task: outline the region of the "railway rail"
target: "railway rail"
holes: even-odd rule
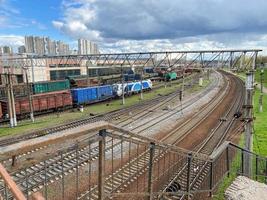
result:
[[[164,187],[163,192],[180,192],[173,186],[178,183],[179,183],[181,190],[187,192],[187,194],[183,193],[177,195],[173,195],[162,197],[160,198],[165,199],[185,199],[188,197],[192,199],[194,195],[189,191],[196,191],[200,188],[203,183],[204,179],[206,178],[209,173],[211,167],[209,162],[202,161],[195,159],[191,158],[190,166],[184,159],[184,162],[186,162],[178,173],[174,175],[169,183]],[[209,155],[223,142],[233,125],[238,120],[234,117],[234,113],[239,110],[240,110],[243,102],[244,92],[242,81],[239,79],[232,79],[235,80],[233,85],[237,85],[237,94],[234,100],[233,104],[230,105],[224,117],[222,118],[228,119],[227,122],[223,121],[220,121],[207,138],[200,144],[192,150],[195,152]],[[190,170],[190,179],[188,183],[188,167],[195,170]]]
[[[46,181],[52,181],[56,179],[60,176],[60,171],[62,159],[61,155],[54,158],[40,163],[18,173],[13,174],[13,177],[15,180],[21,187],[23,191],[34,191],[43,184],[44,178],[41,173],[45,169],[48,176]],[[64,159],[64,167],[63,171],[68,172],[72,172],[75,167],[76,162],[73,162],[78,154],[81,159],[79,161],[79,166],[89,161],[96,159],[98,155],[98,148],[96,147],[90,150],[91,153],[88,154],[88,148],[83,148],[78,151],[71,151],[63,155]],[[219,83],[213,83],[204,93],[199,94],[195,98],[191,99],[185,104],[184,109],[190,105],[198,99],[206,95],[206,93],[214,88]],[[171,98],[166,99],[159,104],[149,108],[151,109],[155,109],[159,107],[176,98],[176,96],[172,94]],[[174,112],[170,113],[166,113],[158,120],[161,121],[166,120],[174,114],[180,112],[179,106],[177,106],[178,110]],[[119,146],[119,141],[106,150],[109,151],[116,146]],[[143,115],[147,115],[148,111],[144,113],[139,111],[136,113]],[[132,122],[128,122],[122,125],[124,128]],[[156,124],[150,125],[142,130],[144,131],[154,125],[155,125]],[[146,126],[146,124],[141,124],[135,128],[139,128],[142,126]],[[125,122],[130,118],[128,117],[119,123]],[[108,146],[112,141],[107,141]],[[29,181],[25,182],[26,178]],[[29,180],[27,177],[31,177]],[[138,118],[140,119],[140,115]],[[130,130],[134,130],[134,128]]]
[[[118,192],[122,191],[126,188],[133,182],[135,181],[141,176],[148,170],[149,162],[150,162],[149,157],[149,149],[135,158],[127,162],[124,166],[117,170],[111,175],[108,176],[105,180],[105,193],[109,194]],[[98,199],[98,194],[97,185],[81,195],[78,199]],[[207,115],[222,101],[220,101],[224,95],[223,92],[220,96],[212,100],[213,105],[211,106],[210,104],[203,107],[200,112],[207,111],[209,106],[213,108],[208,112],[201,116],[201,119],[203,119],[205,115]],[[181,127],[186,127],[183,134],[187,133],[199,124],[197,123],[190,123],[187,121],[180,126],[178,130],[181,130]],[[155,151],[155,158],[152,162],[156,162],[162,158],[167,152],[163,152]],[[178,132],[176,131],[170,133],[171,136]],[[166,137],[161,140],[165,142],[168,137]],[[137,163],[141,160],[141,164]],[[174,144],[178,141],[176,141],[172,144]]]
[[[122,115],[126,115],[130,113],[133,113],[137,111],[143,111],[148,109],[152,106],[162,102],[166,100],[178,97],[177,94],[178,96],[181,92],[177,90],[177,91],[171,94],[165,95],[160,96],[151,100],[145,101],[119,110],[108,112],[110,113],[100,114],[95,116],[91,116],[87,118],[79,120],[76,120],[72,122],[58,126],[53,127],[44,129],[39,131],[34,131],[34,132],[18,136],[15,136],[11,138],[3,139],[0,140],[0,146],[5,146],[16,143],[20,141],[26,140],[34,138],[43,136],[48,134],[52,134],[56,132],[63,131],[69,129],[98,121],[108,121],[120,118]],[[186,84],[185,89],[187,89],[191,87],[191,85],[187,85]]]
[[[44,180],[43,179],[44,177],[40,174],[45,168],[48,176],[46,181],[52,181],[56,179],[60,176],[59,171],[61,164],[62,160],[62,156],[64,157],[64,167],[63,171],[66,173],[72,171],[75,167],[75,162],[73,162],[78,153],[80,159],[79,161],[79,165],[83,165],[82,164],[97,158],[98,155],[97,148],[90,149],[90,153],[88,155],[88,149],[83,148],[78,151],[79,152],[71,151],[66,154],[58,156],[48,160],[40,163],[18,173],[13,174],[13,178],[18,182],[21,187],[23,191],[35,191],[39,186],[37,185],[42,185]],[[212,90],[217,84],[213,84],[207,91],[202,94],[198,95],[193,99],[189,101],[187,106],[194,102],[202,96],[205,96],[206,92]],[[160,106],[166,104],[166,102],[171,101],[174,97],[167,99],[154,107]],[[165,113],[164,119],[166,119],[174,113]],[[29,181],[25,182],[25,177],[31,177]],[[108,150],[119,144],[112,144],[112,146]],[[120,122],[125,122],[128,120],[127,118]],[[122,126],[127,126],[130,122],[127,123]],[[180,112],[179,108],[176,112]],[[144,114],[145,116],[149,111]],[[151,124],[147,129],[152,126]],[[111,141],[106,142],[109,144]],[[140,126],[145,125],[144,123]],[[138,112],[139,114],[142,112]]]

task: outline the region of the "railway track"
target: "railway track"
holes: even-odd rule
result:
[[[122,167],[109,176],[105,179],[105,194],[109,194],[122,191],[127,187],[134,181],[138,179],[138,177],[142,176],[148,170],[149,162],[149,151],[147,150],[135,158],[129,161]],[[98,198],[98,194],[97,185],[81,195],[78,199],[93,199],[93,200]],[[156,162],[162,158],[166,153],[167,152],[163,152],[155,151],[155,158],[152,162]],[[217,98],[212,101],[214,103],[213,108],[217,106],[221,101],[219,101],[224,95],[222,94],[217,100]],[[184,126],[185,127],[187,127],[187,131],[185,129],[184,132],[188,132],[192,129],[192,123],[190,129],[188,126],[188,122],[184,123],[186,124],[180,126],[180,128]],[[207,108],[211,105],[206,105],[206,106],[202,108],[200,112],[203,111],[203,112],[207,110]],[[138,163],[141,159],[142,163],[141,168]],[[165,142],[166,137],[161,140]],[[197,127],[197,124],[194,124],[193,127]],[[209,111],[206,115],[210,114],[210,112]],[[172,135],[175,133],[173,132],[170,134]],[[201,116],[202,119],[205,116]],[[129,169],[130,167],[131,165],[131,169]]]
[[[221,143],[223,142],[232,126],[237,120],[234,116],[234,114],[237,110],[241,110],[242,102],[243,102],[244,92],[242,82],[240,79],[234,79],[237,86],[238,95],[236,97],[232,105],[228,108],[227,112],[224,117],[224,118],[228,119],[228,122],[220,121],[218,125],[214,128],[209,137],[208,137],[199,145],[193,150],[198,153],[210,155],[214,149],[218,148]],[[180,191],[184,191],[187,192],[192,191],[196,191],[200,188],[210,169],[210,164],[206,161],[201,161],[196,159],[192,159],[190,166],[191,169],[198,169],[196,170],[191,170],[190,177],[189,189],[187,185],[188,171],[188,162],[185,160],[182,161],[187,163],[184,164],[179,172],[173,176],[168,184],[164,186],[163,192],[180,192],[173,185],[179,183],[180,187],[181,187]],[[186,199],[189,195],[184,194],[177,195],[173,195],[162,197],[160,199]],[[190,198],[194,198],[192,192],[189,196]]]
[[[137,164],[132,161],[128,162],[124,167],[120,169],[120,173],[115,172],[113,175],[106,178],[105,183],[107,187],[105,185],[105,193],[109,194],[117,191],[123,190],[123,187],[126,188],[128,184],[131,184],[131,180],[135,180],[145,172],[148,168],[148,150],[145,153],[137,157],[136,160],[142,160],[144,165],[143,164],[143,168],[140,169]],[[232,118],[229,123],[225,128],[224,126],[224,131],[223,136],[220,134],[219,127],[221,127],[222,123],[219,123],[218,128],[216,127],[209,137],[198,147],[194,150],[198,152],[198,153],[202,153],[206,154],[210,153],[221,144],[228,131],[235,120],[236,119]],[[197,189],[205,177],[209,170],[207,166],[207,162],[204,161],[200,162],[192,162],[192,168],[197,169],[195,174],[192,174],[192,182],[190,186],[192,191]],[[97,192],[98,194],[97,186],[96,186],[86,193],[82,194],[79,199],[97,199]],[[228,110],[225,117],[231,117],[228,115],[233,115],[232,111],[240,108],[242,98],[240,94],[238,102],[233,104]],[[186,183],[186,173],[187,165],[184,165],[179,173],[179,181],[184,187]],[[156,153],[154,162],[157,162],[165,154],[162,151],[161,154]],[[132,170],[129,171],[127,166],[129,166],[131,162]],[[175,195],[174,199],[179,199],[179,197]],[[181,200],[186,196],[181,195]],[[221,102],[218,100],[217,105]],[[235,108],[238,104],[239,108]],[[177,139],[174,143],[178,143]],[[182,161],[180,159],[178,163]],[[110,189],[113,188],[113,190]]]
[[[42,187],[43,183],[51,181],[56,180],[61,176],[62,176],[60,172],[63,170],[65,174],[72,173],[77,165],[76,159],[78,153],[79,157],[78,165],[82,165],[89,161],[92,161],[98,158],[98,148],[96,147],[92,148],[92,150],[90,146],[90,151],[88,151],[88,148],[83,148],[77,151],[73,150],[67,153],[60,156],[57,156],[52,159],[45,161],[26,169],[12,175],[15,181],[19,184],[23,191],[35,191]],[[188,102],[188,106],[194,102],[202,96],[205,96],[206,92],[202,94],[197,96],[193,99]],[[159,120],[165,120],[169,118],[173,113],[169,114],[167,113]],[[118,147],[119,141],[108,148],[107,151],[109,151],[117,145]],[[41,174],[45,169],[48,176],[45,181],[44,179],[45,177]],[[162,102],[161,102],[160,106],[173,99],[174,98],[169,98]],[[212,90],[217,84],[212,85],[207,91]],[[112,141],[107,141],[107,145],[111,145],[110,142]],[[122,126],[127,126],[127,123]],[[123,122],[128,121],[124,119]],[[140,128],[140,125],[137,127],[135,128]],[[179,108],[177,112],[180,112]],[[28,180],[27,177],[31,177]],[[148,127],[147,128],[151,127],[151,125]],[[153,107],[156,108],[156,106]]]

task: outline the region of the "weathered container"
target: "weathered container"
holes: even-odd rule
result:
[[[32,87],[33,89],[33,93],[36,94],[51,92],[65,90],[70,89],[70,84],[69,80],[60,80],[62,81],[58,81],[42,82],[34,83]]]
[[[35,114],[44,113],[49,111],[53,111],[67,107],[71,107],[72,105],[72,97],[70,91],[66,90],[64,91],[60,91],[48,93],[43,94],[33,95],[33,107]],[[15,101],[15,105],[16,115],[18,116],[22,116],[26,114],[30,113],[30,108],[29,99],[26,97],[22,97],[20,98],[16,98]],[[3,114],[7,114],[8,112],[8,108],[7,101],[1,101],[2,105]]]

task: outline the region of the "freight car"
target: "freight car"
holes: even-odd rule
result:
[[[164,77],[166,81],[170,81],[178,79],[177,78],[177,73],[175,72],[169,72],[165,74],[164,73]]]
[[[51,81],[41,82],[37,82],[33,84],[32,85],[33,94],[47,93],[52,92],[64,90],[66,90],[70,89],[70,84],[69,80],[63,80],[59,81]]]
[[[14,97],[21,97],[26,96],[28,95],[27,86],[26,84],[19,84],[11,86],[13,87],[13,91]],[[7,97],[7,87],[5,86],[0,86],[0,99],[6,99]],[[31,85],[30,87],[30,93],[31,91]]]
[[[29,85],[28,87],[25,83],[13,85],[13,91],[14,97],[24,97],[28,95],[28,88],[30,89],[30,93],[33,94],[38,94],[52,92],[57,91],[66,90],[70,89],[70,85],[69,80],[62,80],[60,81],[49,81],[43,82],[29,83]],[[0,99],[6,99],[7,97],[7,87],[5,86],[0,86]]]
[[[99,82],[91,77],[89,77],[86,75],[81,75],[77,76],[70,76],[66,77],[66,80],[69,80],[70,84],[70,88],[76,88],[92,86],[99,84],[97,83]]]
[[[58,91],[49,93],[33,95],[33,103],[32,101],[33,109],[35,114],[41,114],[43,113],[56,111],[70,107],[72,107],[73,103],[72,102],[72,98],[71,94],[69,90],[64,90],[66,91]],[[21,97],[19,98],[15,98],[15,106],[16,114],[18,118],[22,118],[29,114],[30,112],[30,108],[29,99],[26,97]],[[4,116],[9,113],[8,112],[8,104],[6,100],[1,102],[3,114]]]
[[[71,93],[73,98],[73,101],[74,105],[81,105],[93,103],[102,101],[113,98],[114,96],[113,90],[113,86],[111,85],[106,85],[102,86],[92,87],[83,88],[71,89]]]

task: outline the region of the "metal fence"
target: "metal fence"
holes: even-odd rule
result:
[[[244,171],[244,160],[248,154],[254,162],[253,169],[253,178],[264,183],[267,179],[267,160],[266,158],[247,151],[229,142],[222,144],[212,155],[208,156],[183,150],[171,145],[167,145],[115,127],[109,129],[102,129],[97,133],[90,137],[76,142],[74,145],[57,151],[47,155],[45,160],[27,165],[16,172],[12,172],[11,176],[20,190],[22,191],[26,199],[32,199],[34,194],[39,191],[45,199],[106,199],[108,198],[119,199],[159,199],[175,196],[181,199],[192,199],[197,196],[208,197],[215,193],[224,177],[236,175],[242,175]],[[14,193],[8,187],[4,178],[0,187],[1,198],[6,199],[13,199]]]

